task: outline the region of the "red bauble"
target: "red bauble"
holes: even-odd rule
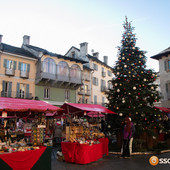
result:
[[[140,93],[137,94],[140,95]]]
[[[118,61],[121,62],[121,60]]]
[[[128,55],[131,56],[131,54]]]

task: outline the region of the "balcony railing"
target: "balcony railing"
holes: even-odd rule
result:
[[[29,78],[29,72],[25,71],[20,71],[20,77],[23,78]]]
[[[9,76],[14,76],[15,74],[15,70],[14,69],[6,68],[5,70],[5,74]]]
[[[79,95],[84,95],[85,94],[85,90],[81,90],[79,91],[78,92]]]
[[[21,92],[9,91],[1,91],[1,97],[5,97],[18,98],[28,99],[32,99],[33,95],[32,97],[32,93]]]
[[[107,90],[106,86],[101,86],[101,92],[105,92]]]

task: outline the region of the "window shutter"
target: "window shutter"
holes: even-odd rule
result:
[[[167,60],[165,60],[164,62],[165,72],[167,69]]]
[[[9,82],[8,85],[8,97],[11,97],[12,91],[12,82]]]
[[[17,97],[19,98],[20,94],[19,93],[20,87],[20,83],[17,83],[16,96]]]
[[[19,62],[18,66],[18,70],[22,71],[21,70],[21,62]]]
[[[98,78],[96,78],[96,84],[98,87]]]
[[[29,84],[27,84],[26,87],[26,98],[29,98]]]
[[[3,67],[5,67],[6,69],[7,65],[7,59],[4,59],[4,63]]]
[[[27,64],[27,72],[30,72],[30,64]]]
[[[168,88],[168,83],[165,84],[166,91],[168,94],[169,89]]]
[[[4,93],[5,89],[5,83],[6,83],[3,79],[2,84],[2,90]]]
[[[13,62],[14,66],[15,67],[13,67],[15,71],[16,69],[16,61]]]

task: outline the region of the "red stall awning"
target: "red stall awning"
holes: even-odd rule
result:
[[[50,112],[52,112],[61,110],[63,110],[58,107],[54,106],[43,101],[36,100],[20,99],[16,98],[12,98],[0,97],[0,111],[19,112],[33,111],[40,112],[52,111]]]
[[[170,109],[169,108],[161,107],[154,107],[164,112],[169,113],[170,111]]]
[[[77,113],[92,112],[105,113],[112,114],[116,114],[116,113],[108,109],[103,106],[95,104],[81,104],[69,103],[65,103],[60,107],[63,108],[65,110],[66,114],[71,113]]]

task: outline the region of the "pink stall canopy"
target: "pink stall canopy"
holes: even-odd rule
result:
[[[116,114],[116,113],[108,109],[103,106],[95,104],[81,104],[69,103],[65,103],[60,107],[63,109],[64,109],[66,114],[71,113],[79,114],[80,113],[90,112],[105,113],[112,114]]]
[[[60,108],[47,103],[43,101],[35,100],[22,99],[14,98],[0,97],[0,112],[4,111],[9,112],[28,112],[26,111],[35,112],[44,112],[49,111],[53,112],[57,111],[61,111],[63,109],[60,109]]]

